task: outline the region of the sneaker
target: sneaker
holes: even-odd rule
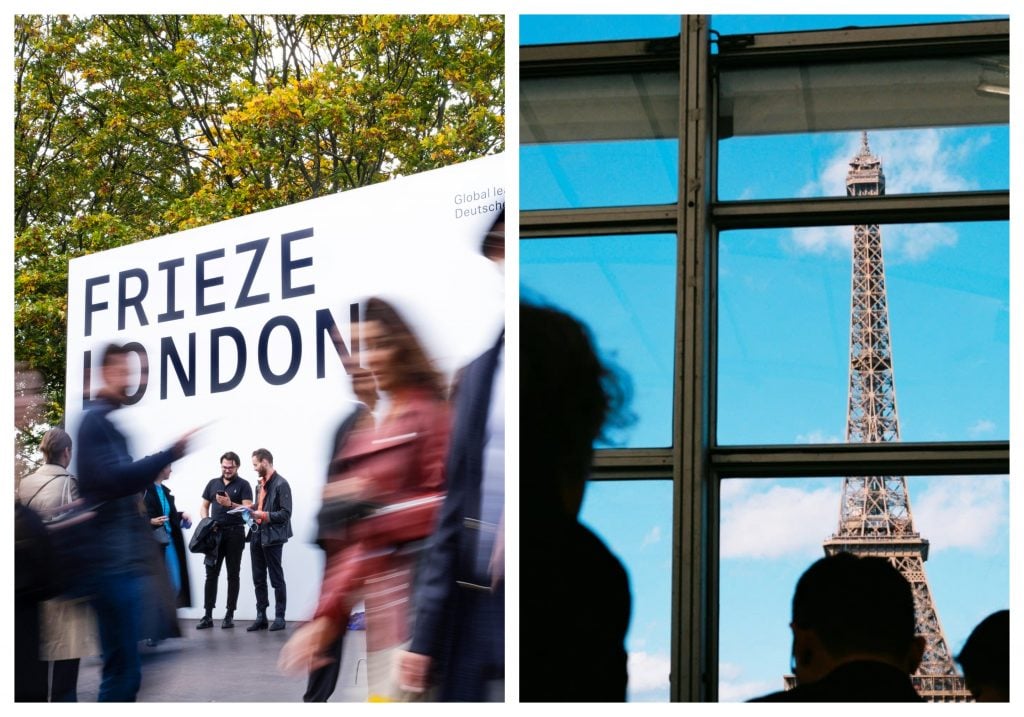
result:
[[[214,624],[211,616],[208,615],[204,615],[197,624],[196,627],[197,630],[212,628]]]

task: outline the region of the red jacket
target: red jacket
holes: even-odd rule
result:
[[[347,477],[360,477],[368,481],[368,488],[359,498],[378,506],[372,514],[355,522],[350,528],[350,545],[337,553],[329,556],[316,616],[328,615],[341,622],[357,599],[356,593],[367,576],[384,567],[389,548],[428,537],[434,529],[437,513],[444,498],[444,461],[447,451],[450,427],[449,407],[444,402],[433,399],[421,391],[407,396],[401,413],[391,417],[374,431],[361,431],[348,440],[334,463],[343,465]]]

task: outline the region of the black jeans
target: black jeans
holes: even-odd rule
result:
[[[217,558],[215,564],[206,566],[206,573],[204,603],[204,609],[211,613],[215,606],[218,588],[218,582],[222,564],[227,563],[227,577],[228,591],[226,609],[234,611],[237,607],[237,600],[240,588],[240,564],[245,545],[245,530],[243,525],[220,527],[221,534]]]
[[[283,618],[285,614],[286,602],[286,589],[282,563],[283,544],[271,545],[264,546],[258,542],[258,536],[255,536],[250,545],[253,579],[258,610],[265,611],[269,605],[267,579],[268,574],[275,593],[275,616]]]
[[[340,673],[341,661],[343,649],[343,641],[347,627],[347,623],[338,636],[328,647],[325,652],[330,657],[334,657],[333,661],[310,672],[308,676],[307,689],[303,696],[303,702],[326,702],[335,690]]]
[[[77,683],[79,671],[80,658],[53,661],[52,666],[51,693],[50,702],[77,702]]]

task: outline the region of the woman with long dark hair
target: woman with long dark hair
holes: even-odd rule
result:
[[[361,325],[361,357],[374,376],[384,405],[374,430],[353,433],[333,458],[323,501],[349,503],[361,517],[348,524],[336,544],[341,547],[329,552],[320,598],[313,620],[299,630],[282,651],[281,666],[287,670],[316,668],[331,658],[324,651],[346,627],[350,611],[361,599],[365,603],[369,696],[373,702],[400,699],[394,661],[409,639],[409,613],[415,564],[433,528],[444,490],[443,464],[448,442],[449,420],[444,383],[410,326],[390,303],[378,298],[370,298]]]

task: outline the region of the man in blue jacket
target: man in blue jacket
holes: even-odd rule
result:
[[[130,350],[112,343],[104,351],[101,370],[103,386],[83,417],[77,438],[79,487],[85,502],[96,505],[92,538],[94,546],[90,568],[92,600],[96,614],[103,659],[102,679],[98,697],[99,701],[135,701],[141,682],[141,664],[138,648],[141,632],[144,583],[153,566],[153,538],[141,501],[141,492],[151,485],[162,469],[185,454],[192,431],[182,436],[168,449],[136,461],[129,455],[126,438],[110,419],[110,413],[126,403],[133,376],[128,357]]]

